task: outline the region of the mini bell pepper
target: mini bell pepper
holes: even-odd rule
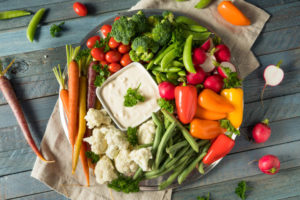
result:
[[[200,106],[197,106],[196,117],[201,119],[212,120],[218,120],[223,119],[227,117],[227,114],[226,113],[222,113],[210,111],[205,109]]]
[[[242,123],[243,119],[243,90],[240,88],[231,88],[229,89],[225,89],[221,91],[221,96],[222,96],[229,100],[233,105],[235,109],[232,112],[228,113],[227,118],[235,128],[239,128]]]
[[[222,113],[229,113],[233,111],[234,111],[234,107],[230,102],[230,101],[226,99],[226,98],[218,94],[212,90],[208,89],[204,89],[199,95],[198,100],[198,104],[205,109],[210,111]]]
[[[223,133],[225,133],[226,129],[223,129],[218,121],[207,120],[203,120],[195,118],[192,121],[190,124],[190,133],[193,137],[201,139],[213,139],[217,137],[219,135]]]
[[[203,159],[202,162],[205,164],[209,165],[218,160],[224,157],[231,151],[235,144],[235,141],[230,138],[224,134],[221,134],[216,138],[210,147],[206,155]]]
[[[175,100],[177,112],[179,119],[182,123],[186,124],[190,123],[193,119],[196,113],[197,105],[197,91],[196,87],[191,85],[186,85],[188,86],[182,85],[184,86],[177,86],[175,89]]]

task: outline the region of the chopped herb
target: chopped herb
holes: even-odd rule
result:
[[[127,138],[129,142],[132,146],[134,146],[138,144],[137,128],[138,127],[131,128],[133,127],[128,127],[127,132]]]
[[[60,35],[58,34],[63,30],[62,26],[63,26],[65,22],[61,22],[61,23],[57,25],[55,24],[53,24],[50,28],[50,33],[52,37],[56,37]]]
[[[237,72],[231,72],[231,70],[230,69],[225,67],[226,68],[221,68],[224,70],[228,77],[223,79],[224,83],[224,88],[232,88],[241,87],[242,82],[243,81],[239,79],[238,76]]]
[[[95,79],[94,84],[95,86],[100,87],[105,81],[108,77],[109,77],[110,73],[108,69],[108,65],[94,65],[93,68],[97,73],[98,71],[98,74]]]
[[[140,94],[138,90],[141,84],[140,83],[138,87],[134,89],[130,88],[127,90],[127,94],[124,97],[124,106],[127,107],[131,107],[135,106],[138,102],[143,102],[145,101],[145,97]]]
[[[243,200],[247,199],[246,198],[246,191],[250,188],[246,185],[248,184],[244,181],[240,181],[242,182],[239,182],[237,188],[236,186],[235,193]]]
[[[135,180],[133,178],[124,176],[125,175],[119,174],[118,178],[114,180],[110,183],[109,182],[108,187],[113,189],[119,192],[130,193],[135,192],[139,192],[139,183],[141,180],[141,178],[139,178]]]
[[[94,46],[94,47],[99,48],[103,48],[103,51],[106,52],[110,50],[109,43],[110,38],[110,34],[108,34],[106,38],[103,39],[102,37],[100,40],[100,42],[97,40]]]
[[[99,161],[100,157],[100,156],[91,151],[86,151],[85,154],[87,158],[90,158],[92,163],[97,163]]]
[[[174,113],[174,103],[173,101],[169,101],[162,98],[159,98],[157,101],[158,105],[162,108],[166,110],[171,113]]]
[[[210,193],[208,193],[207,196],[201,196],[203,197],[198,196],[197,199],[198,200],[210,200]]]
[[[237,135],[240,135],[240,131],[234,127],[233,126],[230,122],[230,121],[226,119],[222,119],[221,121],[220,119],[220,123],[221,127],[227,129],[228,132],[233,133]]]

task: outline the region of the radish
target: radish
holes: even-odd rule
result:
[[[216,50],[214,53],[215,56],[217,61],[220,62],[226,62],[224,61],[229,62],[230,60],[230,58],[231,56],[229,48],[225,45],[223,44],[219,44],[221,45],[217,45],[216,48],[215,46]]]
[[[211,51],[214,47],[214,46],[213,42],[211,38],[209,38],[203,45],[202,43],[201,49],[202,49],[207,52]]]
[[[279,171],[280,167],[280,163],[279,158],[273,155],[269,154],[262,157],[259,161],[258,165],[260,170],[264,173],[269,175],[273,175],[277,173]]]
[[[228,62],[222,62],[217,68],[218,73],[224,78],[227,78],[229,74],[229,72],[236,72],[236,68],[232,63]]]
[[[270,120],[266,119],[261,122],[255,125],[252,131],[252,136],[256,143],[262,143],[266,142],[269,138],[271,134],[271,129],[268,124],[269,124],[269,121]]]
[[[14,59],[8,66],[7,68],[3,70],[2,66],[0,61],[0,89],[2,92],[7,102],[11,108],[14,115],[16,119],[28,144],[37,156],[43,161],[48,163],[52,163],[55,161],[50,161],[45,159],[42,154],[39,150],[35,143],[33,139],[29,128],[20,104],[17,98],[12,86],[10,82],[5,76],[5,74],[12,65],[14,61]]]
[[[265,88],[269,85],[270,86],[275,86],[279,85],[282,81],[284,77],[284,72],[280,67],[282,60],[281,60],[276,64],[278,65],[270,65],[265,68],[263,76],[264,76],[265,84],[262,91],[261,96],[261,100],[263,103],[263,96]]]
[[[217,61],[216,60],[215,56],[210,54],[211,53],[206,53],[207,58],[204,63],[200,65],[202,69],[206,72],[211,72],[215,69],[215,65],[213,64]]]
[[[217,93],[219,93],[222,89],[224,84],[223,79],[220,75],[212,75],[205,79],[204,84],[203,84],[205,89],[206,88],[207,88],[212,90],[216,92]]]
[[[175,88],[176,86],[169,82],[165,82],[167,81],[160,83],[158,87],[159,89],[159,93],[161,97],[167,100],[171,100],[175,98]]]
[[[194,85],[201,84],[204,80],[206,76],[206,74],[202,68],[198,68],[197,70],[196,68],[196,73],[192,73],[188,72],[187,77],[186,75],[187,81],[188,83]]]
[[[207,57],[205,51],[200,48],[195,48],[193,51],[193,55],[192,60],[193,58],[193,63],[197,65],[198,64],[203,64],[205,61]]]

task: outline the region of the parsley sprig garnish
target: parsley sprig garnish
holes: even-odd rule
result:
[[[201,196],[203,197],[198,196],[197,199],[198,200],[210,200],[210,193],[208,193],[207,196]]]
[[[61,23],[57,25],[55,24],[51,25],[50,29],[50,33],[52,37],[56,37],[60,35],[58,34],[63,30],[62,26],[63,26],[65,22],[61,22]]]
[[[227,78],[224,78],[224,88],[232,88],[241,87],[242,83],[242,80],[239,79],[237,72],[232,72],[229,68],[225,67],[222,67],[222,68],[225,72],[227,76]]]
[[[121,191],[125,193],[139,192],[139,183],[141,180],[141,178],[139,178],[135,180],[133,178],[125,176],[121,174],[119,174],[117,179],[113,180],[112,182],[108,184],[108,187],[113,189],[119,192]]]
[[[100,42],[97,40],[94,46],[96,48],[103,48],[103,51],[106,52],[110,50],[109,43],[110,38],[110,34],[108,34],[107,37],[103,38],[105,39],[101,38],[100,41]]]
[[[94,164],[98,162],[100,158],[100,156],[91,151],[86,151],[85,154],[87,158],[90,158],[92,163]]]
[[[103,65],[99,64],[101,65],[94,65],[93,68],[98,74],[95,79],[94,84],[95,86],[100,87],[105,81],[108,77],[109,77],[110,73],[108,69],[108,65]]]
[[[233,134],[240,135],[240,131],[233,126],[230,122],[230,121],[226,119],[222,119],[221,121],[220,119],[220,126],[223,128],[227,129],[227,131]]]
[[[239,182],[237,188],[236,186],[235,193],[243,200],[247,199],[246,198],[246,192],[249,188],[250,189],[247,185],[248,184],[244,181],[240,181],[242,182]]]
[[[162,108],[166,110],[171,113],[174,113],[174,103],[173,101],[169,101],[162,98],[159,98],[157,101],[158,105]]]
[[[136,104],[140,102],[144,102],[145,101],[145,97],[141,95],[139,91],[138,91],[140,87],[141,84],[140,83],[138,87],[134,89],[130,88],[128,89],[126,95],[124,97],[124,106],[127,107],[132,107],[136,105]]]
[[[134,146],[138,144],[137,128],[138,127],[128,127],[127,132],[127,139],[132,146]]]

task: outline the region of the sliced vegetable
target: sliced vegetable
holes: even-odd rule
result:
[[[263,143],[267,141],[271,135],[271,128],[269,126],[269,120],[267,119],[265,119],[261,122],[256,124],[253,129],[252,132],[252,136],[256,143]]]
[[[1,11],[0,14],[0,20],[9,19],[20,17],[24,16],[31,15],[31,12],[26,11],[22,10],[11,10],[9,11]]]
[[[196,117],[201,119],[210,120],[218,120],[226,118],[227,114],[226,113],[222,113],[211,111],[205,109],[200,106],[197,106],[197,110],[195,116]]]
[[[190,124],[190,133],[193,137],[201,139],[213,139],[217,137],[219,135],[225,133],[225,130],[221,127],[219,122],[218,121],[206,120],[197,119],[193,119],[191,123]]]
[[[184,47],[183,54],[183,62],[185,67],[187,71],[192,73],[196,73],[192,59],[192,47],[193,35],[189,35],[186,40]]]
[[[32,18],[27,28],[27,39],[31,42],[33,42],[34,36],[38,25],[40,21],[44,14],[45,10],[45,8],[42,8],[38,10]]]
[[[277,173],[279,173],[278,172],[280,168],[280,162],[278,158],[274,155],[266,155],[261,158],[260,159],[258,163],[259,169],[264,173],[269,175],[273,175]]]
[[[215,68],[214,61],[215,63],[216,59],[215,56],[210,54],[211,53],[206,53],[207,58],[206,59],[204,63],[200,65],[202,69],[206,72],[212,72]]]

